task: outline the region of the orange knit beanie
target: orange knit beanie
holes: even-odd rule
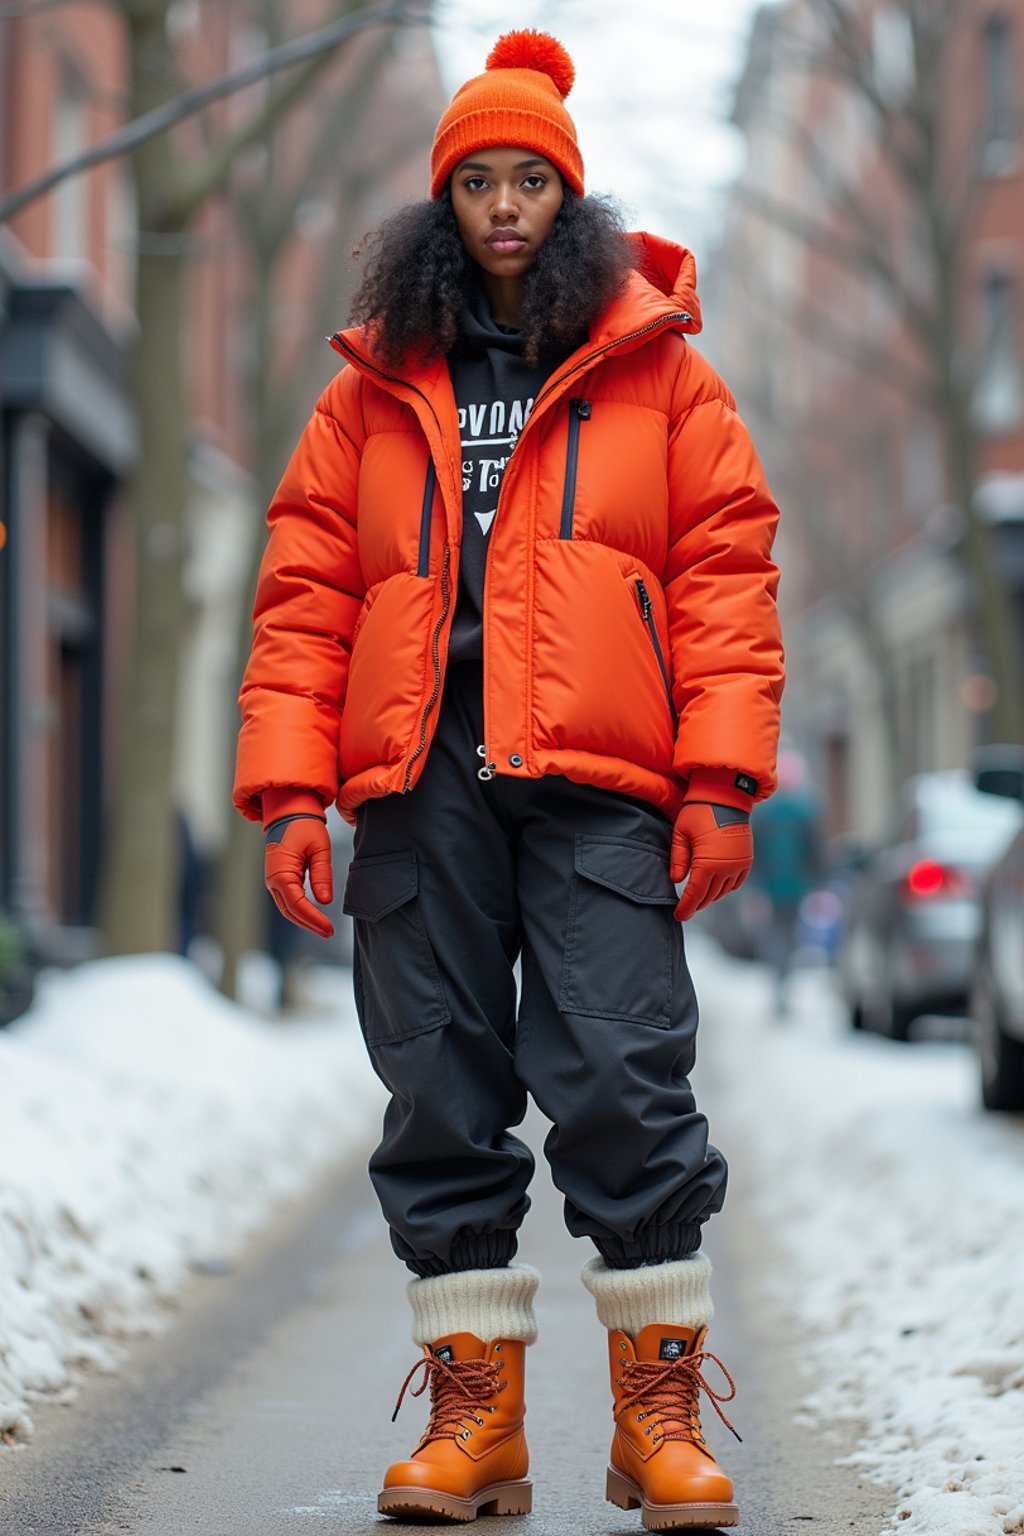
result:
[[[438,198],[454,168],[468,154],[493,146],[522,146],[545,156],[558,168],[567,183],[580,195],[584,194],[583,165],[574,124],[563,103],[575,79],[574,64],[563,46],[551,35],[526,28],[502,35],[487,58],[485,73],[469,80],[457,91],[438,126],[432,152],[431,197]]]

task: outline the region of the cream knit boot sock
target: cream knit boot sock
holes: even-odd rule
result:
[[[635,1338],[648,1324],[659,1323],[695,1329],[707,1325],[714,1312],[710,1294],[711,1263],[704,1253],[698,1252],[686,1259],[628,1269],[609,1269],[600,1258],[593,1258],[584,1266],[581,1277],[586,1288],[595,1298],[599,1322],[607,1329],[622,1331]]]
[[[501,1338],[532,1344],[538,1336],[533,1301],[540,1279],[539,1272],[528,1265],[512,1264],[506,1267],[472,1270],[414,1279],[409,1282],[408,1294],[413,1313],[413,1341],[421,1346],[462,1331],[472,1333],[485,1343]]]

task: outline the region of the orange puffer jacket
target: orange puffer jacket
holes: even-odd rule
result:
[[[772,791],[783,667],[775,598],[778,573],[769,556],[778,513],[730,392],[683,336],[700,330],[694,261],[685,249],[639,234],[629,286],[541,389],[508,463],[489,540],[484,597],[484,744],[496,773],[525,777],[554,774],[642,797],[675,817],[694,767],[739,770],[754,779],[759,800]],[[289,463],[267,516],[271,531],[256,592],[254,644],[239,697],[243,715],[234,799],[243,815],[259,820],[264,789],[297,786],[336,803],[348,821],[366,798],[412,789],[424,768],[437,720],[457,585],[462,524],[460,435],[450,375],[444,358],[387,374],[373,362],[364,332],[353,330],[331,338],[348,363],[325,390]]]

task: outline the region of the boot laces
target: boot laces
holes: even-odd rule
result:
[[[736,1397],[736,1383],[717,1355],[702,1351],[670,1362],[624,1361],[622,1383],[629,1389],[619,1403],[618,1414],[640,1402],[643,1409],[639,1419],[652,1419],[645,1434],[653,1434],[654,1440],[686,1440],[704,1444],[700,1426],[699,1391],[704,1390],[719,1417],[739,1442],[740,1436],[720,1406]],[[730,1390],[726,1393],[717,1392],[705,1378],[702,1367],[705,1361],[714,1362],[728,1383]],[[663,1428],[669,1424],[679,1426],[671,1429]]]
[[[506,1383],[498,1380],[500,1363],[476,1359],[458,1362],[449,1362],[438,1357],[424,1355],[411,1369],[400,1388],[391,1422],[395,1422],[406,1392],[417,1371],[423,1371],[423,1377],[418,1386],[411,1388],[410,1396],[420,1396],[429,1386],[431,1399],[430,1417],[420,1445],[442,1438],[457,1439],[463,1434],[466,1420],[472,1418],[479,1426],[485,1422],[479,1415],[479,1409],[484,1406],[487,1412],[495,1412],[495,1406],[484,1401],[505,1390]]]

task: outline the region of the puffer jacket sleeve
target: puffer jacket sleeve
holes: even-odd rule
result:
[[[243,720],[237,749],[234,804],[247,819],[260,820],[262,792],[269,787],[299,787],[313,791],[325,804],[334,801],[339,790],[338,744],[348,676],[352,636],[366,590],[358,557],[356,526],[357,485],[364,434],[358,402],[358,377],[346,369],[321,396],[285,471],[267,514],[270,534],[260,568],[253,615],[254,640],[238,698]]]
[[[756,453],[727,388],[709,366],[688,348],[688,366],[681,370],[676,411],[670,424],[668,468],[669,476],[670,542],[664,577],[676,703],[680,715],[674,755],[675,772],[687,779],[694,768],[725,768],[744,773],[757,781],[756,800],[764,799],[774,790],[780,702],[784,680],[783,651],[776,602],[778,570],[770,557],[778,513]]]

